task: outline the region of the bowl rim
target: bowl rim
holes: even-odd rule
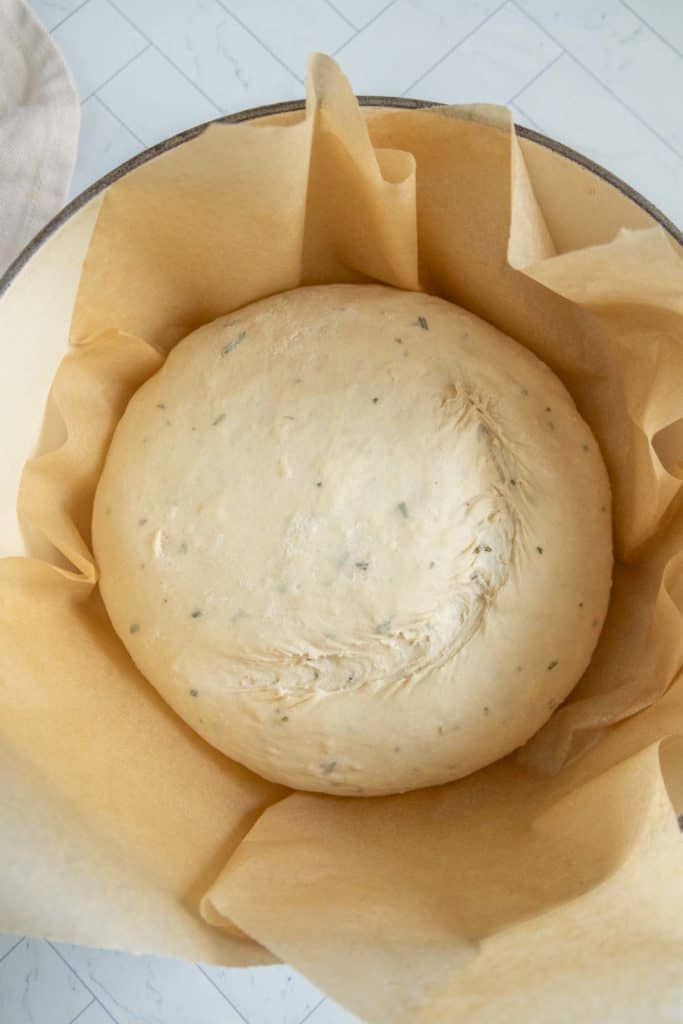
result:
[[[278,114],[293,112],[305,109],[305,99],[300,99],[259,106],[219,117],[191,127],[143,150],[119,165],[94,182],[61,209],[26,245],[0,276],[0,299],[4,295],[15,278],[48,239],[87,203],[129,172],[160,155],[195,138],[210,125],[217,123],[235,124]],[[517,135],[551,150],[581,166],[601,178],[634,202],[660,224],[679,245],[683,246],[683,232],[657,207],[636,190],[614,174],[576,150],[544,134],[514,123]],[[362,95],[357,97],[359,105],[412,110],[443,106],[442,102],[402,97]]]

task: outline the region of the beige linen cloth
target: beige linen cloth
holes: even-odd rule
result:
[[[74,85],[55,44],[22,0],[0,0],[0,274],[4,271],[29,241],[64,204],[75,161],[80,119],[79,101]]]

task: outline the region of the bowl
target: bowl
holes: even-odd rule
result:
[[[55,444],[60,426],[44,416],[47,398],[55,370],[67,348],[70,320],[82,266],[102,198],[108,187],[140,165],[194,139],[207,125],[202,123],[145,150],[104,176],[68,204],[25,248],[0,278],[0,439],[0,557],[26,554],[26,543],[16,516],[16,496],[23,464],[38,451]],[[558,252],[610,241],[622,226],[634,229],[660,224],[682,248],[683,233],[643,196],[603,168],[563,144],[527,128],[516,126],[528,171]],[[291,123],[302,117],[303,99],[247,110],[215,120],[230,124],[266,119],[275,124]],[[407,98],[366,96],[358,98],[362,107],[369,110],[385,107],[414,110],[439,104]]]

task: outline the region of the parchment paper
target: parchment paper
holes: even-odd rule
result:
[[[674,811],[683,812],[683,459],[683,260],[661,228],[622,232],[611,241],[579,251],[557,252],[531,187],[506,110],[488,107],[360,113],[347,82],[331,60],[318,56],[311,61],[307,114],[286,124],[220,125],[124,177],[105,196],[83,272],[73,320],[73,349],[58,372],[52,395],[65,423],[66,442],[27,465],[19,499],[25,527],[51,544],[52,560],[10,559],[0,563],[0,777],[8,781],[0,845],[0,927],[74,941],[233,963],[287,959],[346,1006],[370,1022],[676,1021],[683,1018],[683,847]],[[617,561],[609,616],[590,667],[570,699],[524,750],[458,783],[397,797],[353,800],[292,793],[265,782],[212,750],[170,711],[136,670],[111,628],[97,594],[89,528],[92,498],[109,439],[130,395],[188,330],[257,298],[304,283],[367,279],[435,292],[474,311],[526,344],[560,374],[601,444],[613,487]]]

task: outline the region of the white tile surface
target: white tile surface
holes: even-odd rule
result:
[[[137,0],[33,0],[33,8],[62,48],[82,94],[82,130],[72,196],[143,147],[221,112],[302,96],[307,50],[336,51],[357,92],[405,93],[448,102],[511,101],[515,120],[566,142],[622,176],[683,225],[683,113],[683,0],[324,0]],[[0,1024],[106,1024],[304,1024],[355,1024],[356,1019],[290,967],[227,969],[64,946],[0,935]]]
[[[683,162],[625,106],[568,55],[564,55],[516,98],[516,105],[537,123],[545,134],[559,135],[563,141],[613,170],[616,174],[641,191],[676,222],[683,223],[683,192],[673,184],[682,180]]]
[[[501,5],[498,0],[400,0],[396,1],[341,49],[337,56],[357,92],[369,94],[390,94],[404,91],[448,53],[451,49]],[[403,82],[403,88],[397,90],[396,85]]]
[[[462,44],[422,78],[409,91],[408,95],[420,97],[434,97],[454,103],[488,102],[504,104],[562,53],[561,48],[554,42],[512,3],[507,3],[464,40]]]
[[[92,995],[45,942],[25,939],[0,962],[0,1021],[5,1024],[69,1024],[73,1019],[91,1001]]]
[[[679,56],[683,57],[683,4],[678,0],[622,0],[623,5],[633,13],[637,15],[670,46],[676,50]]]
[[[22,939],[23,937],[9,934],[0,934],[0,961],[9,954],[9,953]]]
[[[324,998],[321,992],[301,975],[288,966],[279,966],[238,969],[203,965],[202,969],[247,1021],[276,1021],[280,1024],[299,1024]]]
[[[70,191],[70,198],[76,195],[93,182],[118,165],[138,152],[143,148],[142,142],[105,107],[99,97],[93,96],[83,103],[81,110],[81,131],[79,140],[78,159]]]
[[[680,70],[681,58],[637,17],[617,0],[574,0],[570,5],[544,0],[517,0],[525,11],[536,19],[566,49],[610,90],[669,145],[683,156],[683,121],[680,89],[653,89],[651,80],[654,72],[662,82],[675,82]]]
[[[71,14],[79,7],[84,5],[87,0],[33,0],[31,7],[42,23],[48,30],[52,30]]]
[[[517,124],[540,132],[541,130],[540,126],[528,115],[523,112],[516,104],[513,103],[509,105],[512,112],[514,122]]]
[[[215,0],[187,0],[181,3],[164,0],[117,0],[117,8],[135,21],[160,50],[214,102],[224,111],[234,111],[276,100],[303,95],[303,87],[296,77],[279,62]]]
[[[98,1001],[93,1000],[70,1024],[112,1024],[113,1018]]]
[[[218,1024],[244,1024],[241,1017],[224,996],[211,983],[197,966],[187,962],[148,956],[132,956],[112,951],[94,951],[70,945],[59,945],[59,951],[96,998],[119,1024]]]
[[[86,98],[121,69],[147,45],[143,36],[118,13],[107,0],[90,0],[54,30],[53,36],[60,48],[71,70],[81,97]]]
[[[155,48],[149,47],[99,91],[98,95],[110,111],[124,123],[148,146],[175,134],[185,128],[218,117],[220,112],[217,106],[207,98]]]
[[[279,56],[292,72],[299,76],[303,74],[308,56],[312,51],[334,52],[355,34],[355,30],[331,7],[319,0],[290,0],[285,4],[278,5],[250,0],[219,0],[238,20],[273,52]]]
[[[326,999],[306,1020],[306,1024],[362,1024],[362,1021],[340,1005],[330,999]]]
[[[357,29],[361,29],[393,3],[393,0],[326,0],[328,6],[332,6]]]

